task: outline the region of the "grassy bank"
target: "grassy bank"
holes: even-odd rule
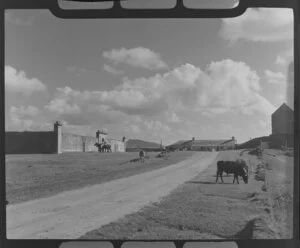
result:
[[[138,162],[129,162],[138,157],[138,153],[108,153],[104,154],[94,153],[66,153],[58,155],[6,155],[6,198],[11,204],[54,195],[63,191],[81,188],[85,186],[97,184],[133,175],[168,166],[184,160],[193,155],[193,152],[176,152],[170,153],[168,158],[156,158],[157,153],[148,153],[149,157],[144,163]]]
[[[269,155],[264,155],[263,159],[269,166],[269,170],[266,170],[267,191],[268,201],[271,208],[271,215],[272,219],[271,224],[277,232],[279,237],[284,238],[292,238],[293,226],[293,182],[294,176],[293,172],[294,168],[293,163],[293,157],[287,156],[281,151],[272,150],[265,153]]]

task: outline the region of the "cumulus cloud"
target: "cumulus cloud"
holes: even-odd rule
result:
[[[136,48],[128,49],[124,48],[118,49],[114,49],[110,51],[107,51],[103,52],[103,57],[109,59],[115,63],[116,64],[121,63],[125,63],[130,65],[136,67],[144,68],[153,70],[156,69],[164,69],[168,68],[168,67],[165,62],[162,61],[159,54],[154,52],[147,48],[142,47],[138,47]]]
[[[274,111],[274,106],[260,94],[261,89],[259,75],[243,62],[236,62],[229,59],[210,63],[204,71],[190,64],[184,64],[166,73],[147,78],[138,78],[133,80],[124,79],[122,84],[109,91],[77,91],[67,87],[58,89],[57,98],[61,101],[53,101],[53,111],[59,106],[58,111],[70,110],[75,113],[79,112],[76,106],[80,107],[88,104],[92,104],[94,109],[106,114],[110,113],[114,113],[129,115],[157,116],[164,113],[170,113],[172,122],[179,121],[177,116],[171,112],[174,112],[190,110],[209,115],[226,113],[230,111],[248,114],[262,113],[268,115]],[[69,104],[66,108],[63,104]]]
[[[265,76],[268,82],[268,83],[275,84],[282,84],[286,82],[286,78],[284,74],[280,72],[273,72],[269,70],[265,70]]]
[[[21,106],[19,107],[11,106],[8,113],[9,119],[6,120],[6,130],[15,130],[20,131],[29,130],[27,131],[34,130],[52,130],[53,126],[54,125],[47,122],[41,122],[37,121],[37,117],[41,114],[40,110],[37,107],[33,106]]]
[[[64,87],[66,88],[57,88],[57,91],[56,96],[49,104],[45,105],[45,109],[49,111],[58,115],[74,115],[82,113],[80,108],[76,103],[72,102],[74,98],[75,97],[80,95],[80,91],[75,91],[68,87]],[[77,101],[79,100],[78,98]]]
[[[23,71],[19,71],[19,72],[14,68],[10,66],[5,66],[5,88],[8,92],[13,93],[19,93],[23,94],[27,96],[31,95],[34,92],[40,91],[44,91],[46,90],[46,86],[39,80],[35,78],[31,78],[31,79],[27,77],[25,72]]]
[[[78,114],[81,112],[79,107],[75,104],[70,104],[64,99],[53,99],[49,104],[45,106],[46,109],[52,112],[54,112],[60,115],[65,114]]]
[[[110,73],[115,75],[119,75],[124,74],[124,71],[115,69],[115,68],[109,65],[105,64],[103,67],[103,70]]]
[[[222,23],[221,34],[225,39],[232,41],[243,39],[252,41],[271,42],[293,40],[293,12],[291,9],[269,8],[250,8],[242,15],[236,18],[232,18],[222,19]]]

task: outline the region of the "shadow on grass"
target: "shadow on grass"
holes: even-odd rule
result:
[[[232,237],[230,238],[237,239],[253,239],[253,235],[255,223],[256,219],[253,219],[249,221],[242,230],[237,233]]]
[[[229,174],[228,175],[226,174],[224,175],[223,173],[222,177],[233,177],[233,175]],[[212,175],[212,177],[218,177],[216,175]]]
[[[232,182],[228,183],[230,182],[223,182],[225,183],[217,182],[218,183],[214,182],[208,182],[194,181],[188,181],[185,183],[190,184],[232,184]]]

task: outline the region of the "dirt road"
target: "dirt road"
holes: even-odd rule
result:
[[[194,177],[214,161],[218,153],[214,152],[210,153],[197,153],[192,157],[182,162],[168,167],[137,175],[93,186],[66,192],[50,197],[7,206],[7,239],[47,239],[74,239],[79,237],[89,231],[116,220],[127,214],[137,211],[145,205],[158,200],[169,193],[179,185],[184,182]]]

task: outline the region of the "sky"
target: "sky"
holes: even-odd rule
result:
[[[120,139],[124,136],[128,139],[142,139],[168,145],[179,140],[198,139],[230,139],[233,135],[239,144],[252,138],[271,134],[271,115],[284,101],[293,108],[293,12],[289,9],[248,9],[243,15],[234,18],[220,19],[139,19],[67,20],[56,18],[48,10],[7,10],[5,16],[5,119],[7,131],[16,130],[52,130],[55,120],[62,120],[64,132],[95,136],[97,129],[107,130],[110,138]]]

